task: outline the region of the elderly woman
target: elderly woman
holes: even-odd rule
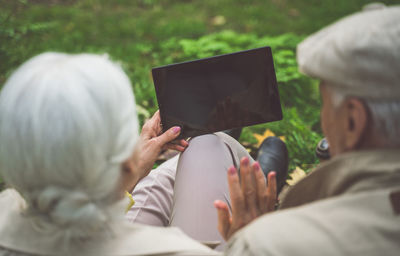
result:
[[[176,228],[160,228],[128,223],[124,220],[125,201],[123,191],[131,191],[138,181],[148,174],[160,150],[179,135],[180,127],[174,127],[161,135],[157,113],[143,128],[142,134],[138,137],[138,125],[134,98],[129,80],[120,67],[109,61],[106,57],[87,54],[71,55],[56,53],[44,53],[26,62],[9,78],[0,95],[0,168],[1,176],[11,188],[0,193],[0,255],[215,255],[213,251],[189,238]],[[182,151],[188,144],[181,140],[178,145],[169,146]]]

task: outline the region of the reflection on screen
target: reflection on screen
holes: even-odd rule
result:
[[[183,63],[170,65],[153,69],[153,77],[164,130],[177,125],[182,127],[182,137],[191,137],[202,134],[278,120],[282,119],[282,114],[270,47],[265,47],[252,50]]]

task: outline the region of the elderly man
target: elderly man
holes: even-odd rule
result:
[[[226,255],[399,255],[400,251],[400,71],[400,7],[391,7],[360,12],[345,18],[309,37],[298,46],[297,54],[300,71],[308,75],[321,80],[320,87],[323,104],[321,112],[322,129],[330,145],[332,160],[322,164],[308,176],[292,187],[283,200],[279,211],[262,216],[232,236],[243,224],[243,220],[249,212],[259,213],[264,212],[257,206],[258,198],[239,189],[231,190],[232,210],[232,220],[223,202],[217,202],[216,206],[219,212],[219,228],[223,236],[230,239],[226,248]],[[238,185],[237,175],[233,174],[228,179],[232,188]]]

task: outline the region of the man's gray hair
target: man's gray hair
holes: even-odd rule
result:
[[[70,239],[86,237],[107,228],[107,224],[120,214],[114,208],[120,205],[117,193],[121,175],[121,164],[130,157],[138,137],[138,123],[130,81],[121,68],[106,57],[90,54],[71,55],[59,53],[44,53],[29,60],[16,70],[6,83],[0,95],[0,172],[5,181],[19,192],[27,203],[27,215],[31,217],[37,227],[57,235],[64,235]]]
[[[365,103],[369,110],[371,114],[373,125],[374,131],[387,140],[387,144],[391,146],[400,146],[400,100],[386,100],[364,99],[360,99]],[[347,97],[347,96],[341,93],[334,89],[331,89],[332,97],[332,101],[335,108],[338,108]]]

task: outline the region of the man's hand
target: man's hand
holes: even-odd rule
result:
[[[227,240],[238,230],[259,216],[274,210],[277,196],[276,173],[271,171],[268,175],[268,187],[266,184],[264,175],[257,161],[251,166],[247,157],[241,159],[240,166],[241,181],[240,183],[237,171],[234,167],[229,168],[228,173],[228,181],[232,210],[232,217],[229,211],[228,207],[226,203],[218,200],[213,203],[218,212],[218,229],[223,238]]]
[[[132,191],[135,186],[140,179],[148,175],[154,164],[162,149],[173,149],[182,152],[187,148],[188,142],[182,139],[178,141],[172,142],[180,134],[181,128],[177,126],[171,128],[164,133],[162,133],[161,121],[159,111],[157,111],[150,120],[145,123],[143,127],[137,144],[131,158],[124,163],[124,170],[129,173],[129,182],[124,181],[127,191]]]

